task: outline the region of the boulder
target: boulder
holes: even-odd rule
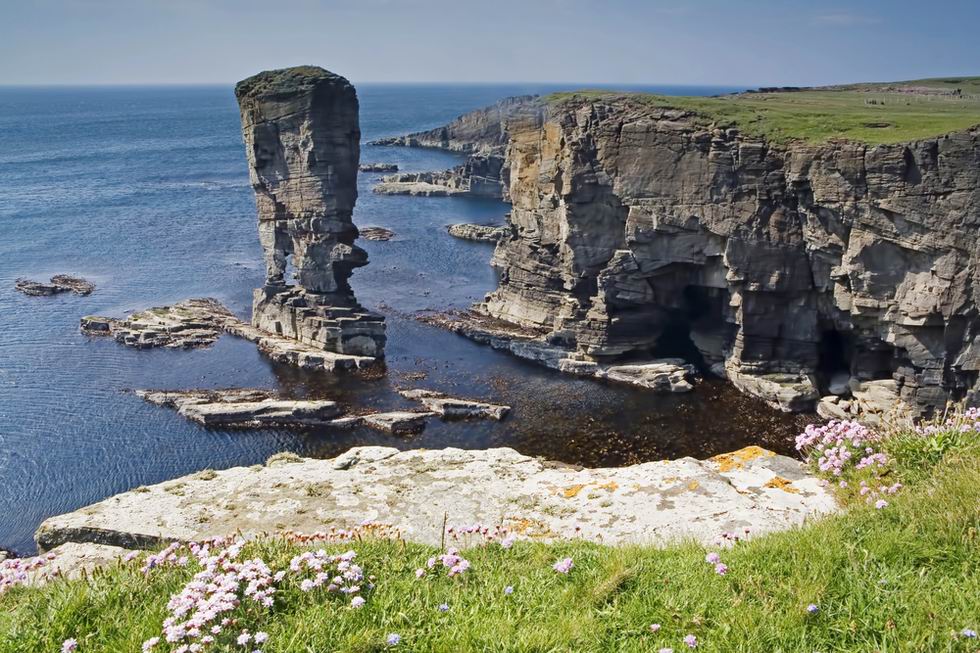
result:
[[[67,292],[71,292],[78,295],[90,295],[95,289],[95,285],[83,278],[60,274],[52,277],[48,283],[21,278],[16,279],[15,284],[16,290],[30,296],[44,296]]]

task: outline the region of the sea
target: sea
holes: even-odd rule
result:
[[[251,292],[264,281],[254,199],[249,183],[236,101],[230,87],[0,87],[0,548],[24,554],[34,552],[33,533],[45,517],[79,508],[119,492],[201,470],[261,463],[279,451],[329,458],[357,445],[386,445],[401,448],[483,448],[504,446],[578,466],[615,466],[682,456],[706,457],[755,443],[788,453],[799,422],[737,393],[722,381],[703,381],[689,394],[664,396],[630,387],[560,374],[418,321],[418,312],[466,308],[495,287],[491,245],[457,240],[446,233],[447,224],[501,222],[509,207],[489,199],[382,196],[371,192],[381,175],[360,174],[355,224],[390,228],[396,236],[388,242],[359,241],[371,262],[353,273],[352,286],[361,303],[388,316],[387,372],[380,379],[302,370],[269,361],[251,343],[226,335],[210,348],[198,350],[137,350],[79,333],[79,318],[90,314],[117,316],[194,297],[215,297],[245,319],[250,314]],[[423,434],[402,438],[369,430],[207,429],[136,397],[132,390],[184,388],[271,387],[287,396],[330,398],[350,409],[410,407],[394,390],[417,386],[513,406],[512,414],[503,422],[431,420]],[[363,141],[431,128],[506,96],[573,89],[566,85],[358,84]],[[396,162],[402,171],[442,170],[462,161],[458,155],[432,150],[362,145],[361,162]],[[81,276],[97,284],[94,294],[28,297],[13,290],[17,277],[45,280],[58,272]],[[620,87],[666,94],[709,95],[738,90],[731,87]]]

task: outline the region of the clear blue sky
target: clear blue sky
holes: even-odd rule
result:
[[[767,85],[906,79],[926,76],[980,74],[980,0],[874,0],[843,2],[778,0],[35,0],[0,0],[0,84],[230,83],[263,69],[308,63],[321,65],[356,81],[503,81]]]

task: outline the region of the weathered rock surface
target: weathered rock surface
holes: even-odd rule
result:
[[[367,240],[378,241],[387,241],[392,239],[395,235],[393,231],[382,227],[370,226],[368,227],[360,228],[360,235]]]
[[[392,525],[409,539],[439,546],[444,524],[498,524],[523,537],[547,540],[578,537],[610,543],[661,543],[688,537],[710,544],[726,531],[760,533],[788,528],[837,509],[832,496],[797,461],[752,447],[704,461],[688,458],[609,469],[580,469],[530,458],[507,448],[471,452],[457,449],[400,451],[382,447],[357,447],[332,460],[282,460],[263,467],[229,469],[206,475],[193,475],[115,496],[81,510],[47,519],[35,535],[42,552],[66,542],[90,542],[142,548],[176,540],[186,541],[237,533],[251,534],[286,529],[310,533],[329,527],[352,527],[369,520]]]
[[[96,289],[94,284],[82,278],[62,274],[53,276],[48,283],[19,278],[15,282],[15,290],[30,296],[45,296],[68,292],[83,296],[88,295]]]
[[[67,542],[55,547],[42,556],[10,560],[7,564],[18,563],[29,568],[15,581],[16,585],[36,587],[59,578],[75,579],[89,575],[97,569],[114,564],[123,559],[129,554],[137,554],[135,550],[110,545],[85,542]],[[4,556],[0,554],[0,562],[4,561]],[[0,586],[0,594],[5,589]]]
[[[387,163],[371,163],[367,164],[359,164],[359,172],[372,173],[378,173],[397,172],[399,168],[397,164]]]
[[[539,103],[538,97],[529,95],[506,98],[489,107],[462,115],[444,127],[422,132],[376,140],[371,144],[433,148],[468,154],[466,162],[447,171],[402,175],[386,178],[373,191],[384,194],[402,194],[432,196],[451,196],[466,195],[506,199],[509,185],[504,155],[508,139],[507,125],[513,116],[529,110]]]
[[[448,233],[453,236],[461,239],[485,242],[496,242],[509,236],[510,232],[509,228],[505,226],[481,225],[465,223],[453,224],[448,227]]]
[[[286,426],[307,425],[325,425],[342,412],[335,401],[321,400],[288,400],[279,398],[276,392],[263,390],[234,388],[234,389],[175,391],[136,390],[138,396],[151,403],[176,409],[180,415],[207,426],[227,425],[257,426],[282,425]]]
[[[428,314],[418,316],[421,321],[448,329],[475,341],[566,373],[612,380],[663,392],[686,392],[693,389],[691,382],[698,374],[695,367],[678,358],[667,358],[606,364],[582,356],[560,343],[556,345],[548,334],[530,330],[474,312],[454,314]]]
[[[260,351],[276,361],[308,369],[323,369],[329,371],[373,368],[378,361],[373,357],[342,354],[323,350],[280,335],[271,334],[240,320],[216,300],[208,298],[186,300],[170,306],[157,307],[136,313],[122,319],[97,316],[81,317],[80,329],[84,334],[94,336],[111,336],[119,343],[138,348],[164,347],[173,348],[190,348],[207,346],[214,343],[225,332],[256,343]]]
[[[441,172],[404,173],[385,177],[373,189],[375,193],[390,195],[440,196],[469,196],[495,198],[501,198],[503,191],[503,181],[501,177],[504,161],[502,153],[484,152],[469,156],[463,164]]]
[[[258,208],[259,234],[266,260],[266,285],[255,291],[252,322],[255,327],[329,352],[376,357],[383,356],[385,333],[383,318],[359,306],[348,283],[353,269],[367,264],[367,254],[354,244],[358,232],[351,219],[357,195],[356,182],[360,150],[359,109],[355,88],[344,78],[320,68],[309,66],[262,72],[235,85],[251,178]],[[288,285],[286,275],[290,260],[298,285]]]
[[[404,397],[419,402],[429,410],[447,419],[459,419],[478,418],[493,419],[499,421],[505,418],[510,411],[510,406],[482,402],[473,400],[451,397],[436,391],[424,389],[399,390],[399,393]]]
[[[894,381],[898,398],[916,410],[926,410],[956,399],[980,402],[980,247],[980,129],[902,144],[873,146],[848,142],[778,145],[708,121],[701,116],[629,97],[575,98],[551,104],[539,103],[508,115],[495,134],[507,135],[505,173],[509,187],[511,236],[498,245],[494,258],[501,284],[479,308],[485,315],[543,335],[544,344],[565,349],[576,358],[605,365],[649,352],[672,338],[690,339],[707,365],[743,390],[785,410],[812,410],[834,376],[845,373],[857,382]],[[448,128],[407,138],[405,143],[460,148],[461,138]],[[534,342],[528,353],[538,356],[542,344]]]

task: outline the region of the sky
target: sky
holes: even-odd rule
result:
[[[229,84],[261,70],[303,64],[321,65],[356,82],[537,82],[625,84],[810,85],[863,81],[884,81],[955,75],[980,75],[980,0],[861,0],[825,2],[816,0],[445,0],[0,0],[0,84]]]

